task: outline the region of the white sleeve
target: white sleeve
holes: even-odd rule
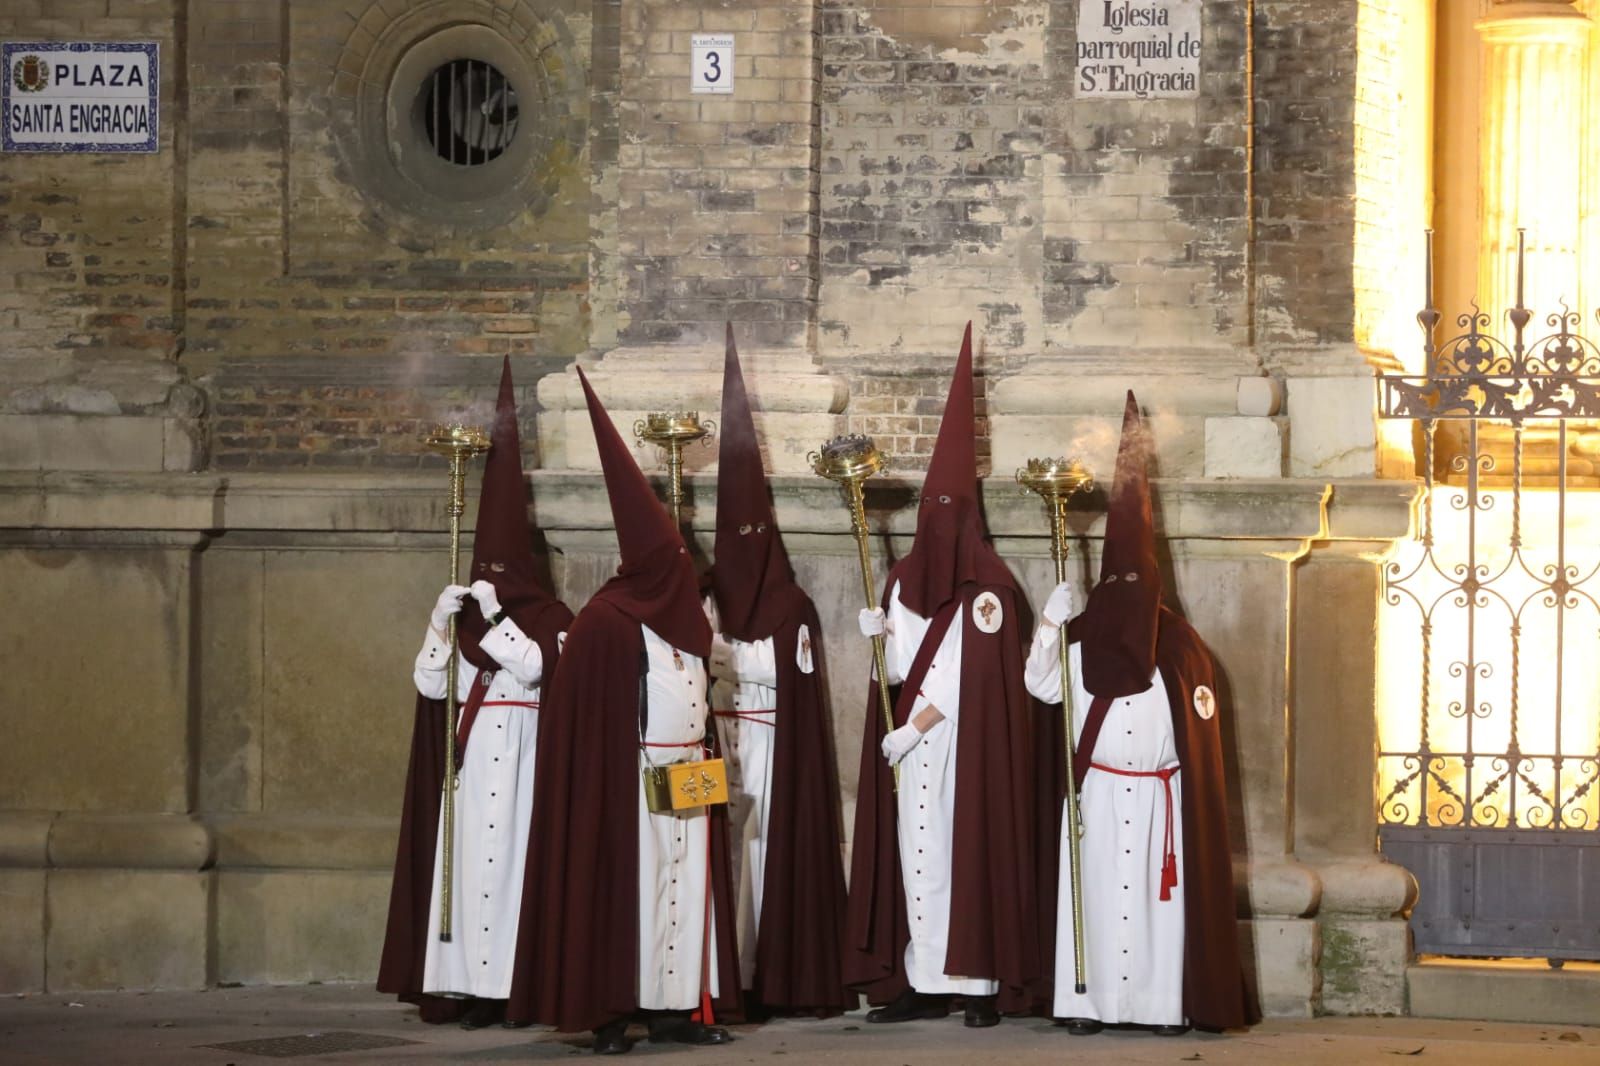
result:
[[[742,683],[752,683],[771,688],[777,687],[775,644],[773,638],[769,637],[757,642],[748,643],[736,640],[729,641],[734,657],[734,668],[738,681]]]
[[[417,656],[414,667],[414,683],[420,695],[429,699],[444,699],[448,682],[447,670],[450,657],[450,645],[428,625],[423,645]]]
[[[1059,627],[1042,620],[1035,634],[1025,665],[1024,679],[1027,690],[1036,698],[1051,704],[1061,704],[1061,681],[1059,639]]]
[[[510,617],[504,619],[480,640],[479,646],[526,689],[541,684],[543,666],[542,651],[538,643],[525,635]]]
[[[890,592],[885,620],[887,629],[884,637],[887,680],[890,685],[901,684],[915,656],[917,648],[913,641],[913,629],[922,629],[906,623],[909,610],[900,603],[897,586]]]

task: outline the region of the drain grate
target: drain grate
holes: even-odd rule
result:
[[[343,1052],[372,1050],[396,1047],[419,1043],[413,1040],[356,1032],[326,1032],[240,1041],[203,1046],[208,1048],[276,1058],[292,1058]]]

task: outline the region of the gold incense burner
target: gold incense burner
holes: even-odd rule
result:
[[[447,626],[451,653],[447,667],[444,778],[441,801],[440,828],[442,838],[439,940],[452,941],[452,911],[454,816],[454,795],[458,782],[456,775],[455,737],[457,725],[457,618],[452,616]],[[450,524],[450,585],[458,584],[462,516],[465,510],[465,485],[467,468],[471,459],[488,451],[492,441],[481,429],[458,423],[435,426],[424,439],[424,447],[449,459],[450,493],[447,510]]]
[[[1068,783],[1066,808],[1067,834],[1071,878],[1070,885],[1074,922],[1074,989],[1079,994],[1086,993],[1083,893],[1080,857],[1082,826],[1078,793],[1075,786],[1074,711],[1067,624],[1063,622],[1060,628],[1058,647],[1065,739],[1065,779]],[[1072,496],[1093,490],[1095,480],[1077,458],[1032,458],[1015,473],[1016,481],[1045,502],[1050,525],[1051,549],[1058,583],[1067,580],[1068,533],[1066,519],[1067,503]]]
[[[869,609],[878,607],[871,561],[863,488],[865,481],[885,469],[886,461],[870,436],[858,434],[832,438],[806,457],[817,475],[840,484],[844,490],[857,546],[865,603]],[[879,702],[886,734],[894,730],[893,711],[888,689],[884,639],[880,634],[872,640]],[[893,779],[898,788],[899,768],[897,764],[893,770]]]
[[[1047,501],[1064,500],[1074,495],[1091,491],[1094,486],[1093,477],[1077,458],[1031,458],[1015,475],[1017,482]]]
[[[887,464],[871,437],[857,434],[837,437],[826,442],[819,449],[808,454],[807,458],[815,473],[827,479],[842,483],[860,483],[882,471]]]
[[[633,431],[636,438],[643,442],[662,448],[666,454],[669,482],[669,504],[675,526],[681,527],[683,491],[682,478],[682,452],[687,445],[700,441],[709,444],[716,430],[715,422],[700,419],[698,412],[692,411],[650,412],[643,418],[635,421]]]

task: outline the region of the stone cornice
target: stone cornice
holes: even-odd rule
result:
[[[0,530],[197,532],[268,531],[329,534],[436,533],[446,530],[445,480],[442,474],[43,474],[0,474]],[[1156,479],[1153,484],[1160,532],[1172,539],[1261,541],[1343,539],[1383,541],[1407,535],[1418,488],[1415,481],[1281,479],[1275,480]],[[594,473],[539,470],[530,476],[534,523],[549,532],[608,532],[612,521],[602,481]],[[770,479],[780,525],[789,536],[849,536],[849,519],[835,486],[813,477],[783,476]],[[1039,503],[1006,477],[990,476],[983,486],[988,528],[997,539],[1043,541],[1046,528]],[[868,505],[874,532],[907,538],[914,530],[918,480],[884,477],[869,484]],[[715,477],[709,474],[686,478],[691,528],[708,541],[714,528]],[[1104,496],[1095,493],[1073,508],[1072,527],[1078,536],[1099,537],[1103,527]]]

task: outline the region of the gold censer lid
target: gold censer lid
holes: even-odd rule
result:
[[[1063,499],[1079,493],[1093,490],[1094,478],[1078,459],[1073,457],[1059,458],[1033,458],[1028,460],[1025,466],[1017,471],[1015,477],[1018,483],[1047,500]]]

